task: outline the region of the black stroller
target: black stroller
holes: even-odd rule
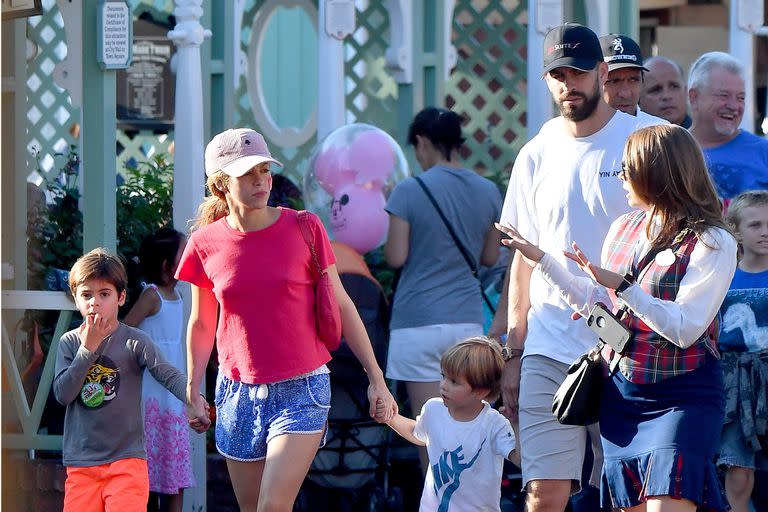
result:
[[[398,511],[402,509],[402,495],[399,489],[389,487],[389,446],[392,434],[389,428],[372,420],[368,413],[367,386],[368,380],[361,366],[343,339],[341,346],[332,355],[334,360],[330,361],[332,396],[326,445],[317,454],[294,507],[295,511],[311,510],[316,511]],[[386,298],[379,284],[368,273],[340,273],[341,281],[357,308],[368,333],[380,368],[385,367],[388,338],[388,312]]]

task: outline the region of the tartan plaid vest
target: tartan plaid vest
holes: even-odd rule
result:
[[[716,326],[714,320],[701,337],[687,349],[681,349],[660,335],[629,311],[623,320],[633,334],[619,363],[619,369],[629,381],[639,384],[653,383],[694,370],[705,363],[708,352],[719,358],[716,346]],[[686,230],[678,237],[670,248],[675,254],[675,262],[668,266],[659,265],[655,259],[648,264],[645,270],[641,269],[639,284],[644,291],[663,300],[674,301],[677,295],[681,280],[685,274],[692,252],[698,240],[693,230]],[[608,247],[605,268],[622,275],[630,272],[637,277],[638,269],[634,266],[641,263],[646,253],[635,255],[635,249],[645,230],[645,212],[637,210],[623,216],[615,237]]]

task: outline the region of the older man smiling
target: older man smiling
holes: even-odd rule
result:
[[[701,56],[693,65],[690,72],[688,87],[693,121],[690,131],[704,151],[710,173],[722,198],[727,200],[747,190],[758,189],[768,189],[768,140],[764,139],[739,128],[744,114],[745,85],[743,65],[733,57],[723,52],[710,52]]]

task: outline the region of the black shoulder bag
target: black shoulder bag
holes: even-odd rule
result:
[[[420,177],[415,177],[415,179],[425,193],[442,220],[448,231],[469,267],[472,274],[478,281],[483,300],[491,312],[491,314],[495,314],[496,309],[484,291],[478,276],[478,270],[476,265],[470,254],[461,242],[433,196]]]
[[[610,345],[616,353],[610,365],[610,374],[616,371],[626,343],[631,337],[631,333],[620,323],[629,310],[625,304],[615,316],[599,302],[594,307],[587,322],[591,329],[600,335],[597,345],[581,356],[568,368],[565,379],[554,394],[552,406],[552,411],[559,423],[567,425],[587,425],[597,422],[599,417],[603,375],[601,352],[605,344]],[[638,281],[640,276],[648,267],[660,250],[653,247],[638,264],[634,273],[630,276],[633,282]],[[611,324],[626,331],[626,335],[618,346],[609,334]]]

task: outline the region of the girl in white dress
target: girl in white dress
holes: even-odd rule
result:
[[[162,228],[143,240],[139,252],[139,257],[144,281],[144,288],[137,301],[125,318],[124,323],[137,327],[149,335],[169,362],[178,368],[185,368],[184,355],[185,348],[182,336],[183,316],[182,300],[176,289],[175,271],[186,242],[184,234],[170,228]],[[184,405],[145,373],[143,384],[143,393],[146,439],[150,486],[150,510],[182,512],[182,489],[194,486],[190,456],[189,431]]]

